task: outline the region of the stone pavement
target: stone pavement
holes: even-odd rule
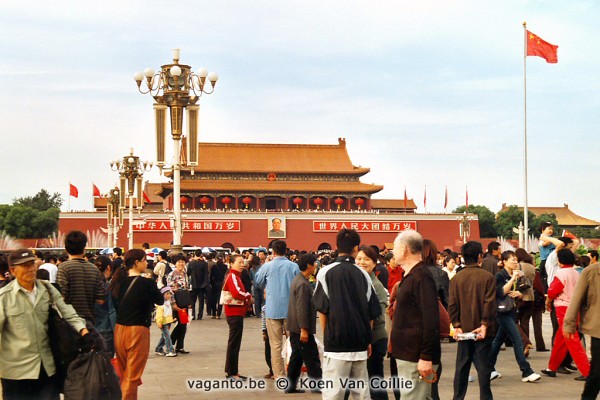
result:
[[[243,339],[240,354],[240,374],[254,378],[267,388],[263,390],[242,390],[210,391],[188,389],[188,380],[223,379],[224,373],[225,353],[228,335],[228,327],[224,317],[220,320],[207,319],[191,321],[189,325],[185,343],[190,354],[171,358],[155,355],[153,351],[159,337],[159,331],[154,324],[151,330],[151,353],[143,377],[144,384],[139,388],[139,398],[143,400],[203,398],[208,399],[252,399],[264,397],[271,399],[321,399],[319,394],[285,394],[275,388],[274,381],[262,378],[268,370],[264,360],[264,346],[259,318],[245,318]],[[546,400],[563,400],[580,398],[584,382],[574,381],[574,377],[580,374],[558,375],[555,379],[544,376],[536,383],[521,383],[521,376],[511,348],[500,353],[496,370],[502,373],[503,377],[492,382],[492,389],[495,399],[528,398],[542,398]],[[443,374],[439,386],[441,399],[451,399],[456,349],[456,344],[444,342],[442,346]],[[537,353],[532,349],[529,361],[536,372],[546,367],[550,352]],[[476,380],[470,384],[466,399],[479,399],[479,391],[475,370],[473,366],[471,371]],[[544,329],[546,344],[550,343],[551,329],[549,314],[544,313]],[[389,362],[386,358],[386,373],[389,377]],[[388,397],[393,400],[393,394]]]

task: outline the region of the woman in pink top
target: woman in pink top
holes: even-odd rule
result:
[[[548,367],[541,372],[552,377],[556,377],[556,371],[564,359],[568,350],[582,375],[578,380],[585,380],[590,372],[590,363],[582,346],[576,331],[572,338],[567,339],[564,337],[562,328],[566,311],[571,300],[577,281],[579,278],[579,274],[573,267],[575,260],[574,254],[568,249],[562,249],[557,252],[558,261],[561,268],[557,271],[552,281],[549,285],[548,291],[547,308],[550,309],[550,302],[553,301],[559,326],[555,339],[548,366]]]

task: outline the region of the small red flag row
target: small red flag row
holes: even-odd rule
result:
[[[78,198],[79,192],[77,187],[69,182],[69,196],[73,197]],[[93,197],[97,197],[101,198],[103,197],[98,187],[93,183],[92,184],[92,193]],[[152,202],[151,200],[145,191],[144,190],[143,195],[144,200],[147,204]]]

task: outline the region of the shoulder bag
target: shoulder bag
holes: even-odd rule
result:
[[[61,314],[52,295],[51,288],[44,282],[40,281],[45,286],[50,298],[48,321],[48,334],[51,350],[55,364],[57,380],[61,392],[62,392],[67,373],[68,368],[71,363],[82,351],[83,340],[79,332],[64,319]]]

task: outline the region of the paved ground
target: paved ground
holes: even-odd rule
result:
[[[249,376],[266,385],[265,390],[230,390],[217,392],[200,390],[194,391],[188,389],[188,380],[224,379],[224,366],[228,329],[225,319],[218,320],[208,319],[190,322],[186,339],[186,349],[192,353],[171,358],[154,355],[153,350],[158,340],[158,329],[153,325],[152,332],[152,351],[143,376],[144,383],[140,388],[139,399],[183,399],[200,397],[210,399],[251,399],[265,397],[272,399],[320,399],[318,394],[302,394],[286,395],[276,389],[273,381],[262,379],[267,369],[264,359],[264,350],[260,328],[260,319],[248,317],[245,321],[243,340],[240,355],[240,373]],[[504,376],[492,382],[492,390],[496,399],[510,399],[516,397],[522,399],[539,397],[548,400],[579,399],[584,383],[572,380],[579,373],[560,375],[556,378],[543,377],[537,383],[522,383],[512,349],[500,353],[497,368]],[[451,399],[456,345],[444,342],[442,347],[444,371],[440,383],[440,395],[442,399]],[[529,361],[536,372],[546,367],[550,352],[538,353],[532,350]],[[477,381],[470,383],[467,399],[479,399],[479,394]],[[544,328],[546,343],[550,343],[551,328],[548,314],[544,314]],[[477,376],[473,367],[472,375]],[[389,374],[389,364],[385,370]]]

